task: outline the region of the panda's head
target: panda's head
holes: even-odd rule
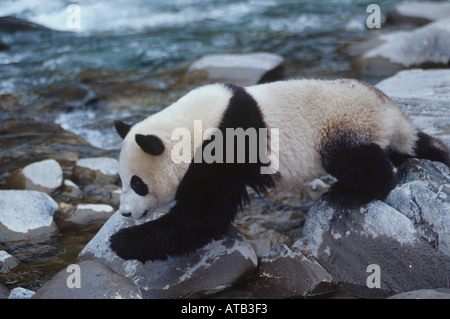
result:
[[[138,219],[146,216],[153,212],[156,208],[163,206],[169,203],[174,199],[176,190],[179,182],[180,168],[173,164],[170,158],[170,152],[167,144],[169,139],[164,132],[157,132],[149,133],[148,128],[145,122],[138,123],[133,126],[120,121],[114,121],[115,127],[120,136],[124,139],[120,155],[119,164],[119,172],[122,184],[122,190],[120,204],[120,213],[126,217],[132,217]]]

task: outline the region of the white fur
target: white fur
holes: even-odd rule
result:
[[[370,86],[351,80],[322,81],[316,80],[291,80],[253,86],[245,89],[257,102],[270,133],[270,128],[279,128],[279,153],[271,155],[279,158],[279,172],[282,177],[279,183],[300,184],[325,174],[320,158],[319,151],[321,146],[341,128],[351,132],[358,141],[374,142],[384,148],[389,147],[399,152],[412,154],[416,138],[415,129],[401,109],[386,96]],[[220,84],[213,84],[193,90],[173,104],[132,127],[124,141],[120,157],[120,173],[123,184],[120,212],[125,213],[131,212],[134,217],[139,217],[147,210],[152,210],[173,201],[179,183],[189,167],[189,163],[173,164],[170,150],[178,141],[171,140],[171,133],[178,128],[187,128],[193,137],[198,132],[194,132],[194,120],[202,120],[202,129],[214,128],[218,126],[232,96],[231,90]],[[136,134],[154,134],[163,140],[166,149],[162,155],[154,156],[144,153],[134,140]],[[139,175],[148,186],[150,194],[143,197],[135,194],[129,185],[132,175]],[[192,138],[192,157],[194,153],[194,142]]]

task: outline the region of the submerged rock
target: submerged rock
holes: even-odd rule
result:
[[[450,197],[450,181],[448,169],[439,167],[447,172],[436,182],[419,180],[400,183],[391,193],[385,202],[374,201],[360,208],[341,210],[329,204],[326,194],[309,210],[303,233],[303,238],[295,243],[294,246],[313,254],[321,265],[332,275],[335,280],[351,287],[354,293],[367,297],[380,296],[387,296],[395,292],[402,292],[419,289],[430,289],[446,287],[450,268],[450,256],[447,252],[450,223],[449,207],[447,202]],[[379,287],[372,288],[368,284],[371,265],[378,265],[380,272]],[[398,174],[402,176],[416,163],[426,163],[426,160],[410,160],[399,167]],[[439,243],[436,250],[435,239]],[[435,236],[433,241],[430,236]]]
[[[283,69],[284,61],[283,57],[273,53],[261,52],[256,53],[234,54],[213,54],[204,56],[191,64],[187,75],[189,79],[196,79],[201,81],[218,82],[230,82],[239,85],[248,86],[278,78],[281,74]]]
[[[48,236],[56,232],[57,228],[53,221],[53,217],[58,205],[52,198],[43,192],[24,190],[0,190],[0,242],[20,240],[44,235]]]
[[[397,24],[419,26],[423,25],[427,23],[448,17],[450,17],[450,3],[440,2],[406,2],[398,4],[392,9],[388,13],[386,19],[386,23]]]
[[[91,90],[90,88],[83,84],[77,83],[73,83],[71,84],[67,84],[59,85],[50,89],[45,95],[45,98],[49,100],[53,106],[57,107],[72,108],[80,108],[86,106],[95,102],[99,99],[96,93]]]
[[[131,279],[139,288],[145,298],[177,298],[200,297],[218,292],[247,278],[255,270],[257,263],[257,258],[251,246],[246,240],[233,226],[229,231],[222,239],[213,241],[205,246],[192,253],[185,256],[171,257],[164,261],[149,261],[142,263],[136,260],[125,261],[120,258],[109,248],[109,237],[121,228],[133,225],[134,221],[123,217],[117,211],[105,224],[97,234],[86,246],[79,255],[79,261],[95,260],[104,264],[123,276]],[[154,213],[154,217],[159,216]]]
[[[21,169],[14,171],[8,178],[8,187],[15,189],[22,189],[42,191],[48,194],[52,194],[62,186],[63,178],[63,172],[61,167],[58,162],[52,159],[48,159],[38,162],[32,163]]]
[[[141,293],[134,283],[129,279],[118,274],[99,262],[88,260],[69,266],[61,271],[37,291],[32,297],[32,299],[142,299]],[[75,272],[79,273],[79,282],[74,278]]]

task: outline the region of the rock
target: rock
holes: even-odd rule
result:
[[[431,181],[414,181],[398,185],[390,194],[386,202],[374,201],[362,207],[342,211],[329,204],[325,195],[309,210],[302,237],[294,246],[312,254],[325,269],[332,275],[335,280],[351,287],[352,292],[364,297],[384,297],[396,292],[404,292],[419,289],[430,289],[446,287],[450,270],[450,256],[444,254],[428,242],[429,238],[424,239],[424,234],[439,237],[439,232],[445,236],[450,228],[447,199],[450,194],[450,178],[445,184]],[[380,270],[380,289],[368,288],[367,283],[370,274],[369,265],[378,265]],[[406,174],[401,170],[408,170],[413,164],[409,161],[399,168],[401,176]],[[431,196],[427,200],[424,196]],[[446,243],[447,237],[442,239]],[[418,218],[425,219],[419,222]]]
[[[5,51],[9,50],[9,46],[8,45],[1,41],[0,42],[0,51]],[[0,103],[0,107],[2,106]],[[1,97],[0,99],[1,101]]]
[[[21,287],[17,287],[11,290],[8,300],[9,299],[29,299],[33,296],[35,292]]]
[[[408,292],[400,293],[390,297],[387,298],[390,299],[450,299],[450,289],[446,289],[442,288],[444,289],[436,289],[432,290],[428,289],[422,289]]]
[[[53,216],[59,205],[49,196],[43,192],[24,190],[0,190],[0,242],[20,240],[43,235],[49,236],[57,231],[57,228],[53,221]]]
[[[252,277],[249,285],[253,288],[253,295],[249,298],[283,298],[314,297],[327,295],[333,292],[335,285],[330,274],[321,267],[315,260],[306,258],[301,252],[291,250],[285,244],[277,247],[264,257],[262,257],[257,270]]]
[[[116,273],[104,265],[95,261],[87,260],[74,265],[71,265],[54,276],[51,280],[46,283],[33,295],[32,299],[142,299],[141,293],[134,283],[129,279]],[[78,282],[74,277],[76,273],[80,275]]]
[[[10,272],[10,270],[16,267],[19,263],[19,261],[13,256],[9,254],[5,251],[4,250],[0,250],[0,273],[6,273]]]
[[[420,236],[426,240],[440,251],[450,258],[450,169],[442,163],[412,159],[401,165],[398,170],[398,174],[404,178],[400,180],[402,184],[395,188],[386,199],[385,202],[406,216],[413,222],[416,229]],[[433,176],[438,176],[437,181],[433,181]],[[437,175],[437,171],[442,171],[444,174]],[[414,175],[421,179],[413,180]],[[423,175],[427,176],[428,180],[424,179]]]
[[[103,157],[96,157],[94,158],[87,158],[79,159],[76,163],[73,170],[73,177],[78,181],[83,184],[89,184],[93,183],[104,184],[116,184],[119,180],[119,164],[117,160],[113,158]]]
[[[121,228],[133,225],[137,221],[122,217],[117,211],[105,224],[96,235],[86,246],[80,254],[78,260],[95,260],[104,264],[120,274],[131,279],[139,288],[145,298],[176,298],[201,297],[218,292],[247,278],[256,268],[257,260],[255,253],[244,237],[232,226],[223,239],[213,241],[195,252],[185,256],[171,257],[164,261],[148,261],[144,264],[136,260],[125,261],[120,258],[110,249],[108,238]],[[153,218],[160,216],[155,213]]]
[[[450,86],[450,70],[446,69],[440,70],[426,70],[416,69],[401,71],[394,76],[378,83],[376,87],[389,96],[407,112],[415,126],[427,133],[439,138],[448,145],[450,145],[450,106],[448,102],[450,98],[450,94],[447,88]]]
[[[60,209],[58,212],[58,225],[61,223],[73,223],[81,225],[85,224],[100,223],[104,223],[114,212],[113,208],[109,205],[103,204],[77,204],[75,207],[70,205],[70,206],[64,209]]]
[[[2,148],[2,152],[0,152],[0,187],[6,188],[4,176],[9,174],[16,169],[23,167],[33,162],[50,158],[55,159],[63,167],[63,172],[68,174],[72,171],[75,161],[80,157],[107,156],[116,155],[117,152],[103,150],[93,147],[82,138],[61,128],[59,125],[52,123],[38,122],[31,120],[20,120],[10,119],[2,121],[0,128],[0,144]]]
[[[32,163],[21,169],[14,171],[8,178],[8,186],[13,189],[20,189],[35,190],[47,193],[48,194],[52,194],[62,186],[63,178],[63,172],[61,167],[58,162],[52,159],[49,159],[38,162]]]
[[[72,181],[68,179],[65,179],[63,185],[63,189],[62,193],[58,196],[58,200],[60,201],[67,202],[71,202],[75,200],[83,199],[84,197],[83,193],[79,187]]]
[[[6,16],[4,17],[0,17],[0,31],[10,33],[21,31],[52,31],[52,30],[38,24],[30,22],[26,20],[11,16]]]
[[[53,106],[59,107],[74,108],[80,108],[93,103],[98,100],[98,95],[85,85],[80,83],[71,83],[67,84],[59,85],[50,89],[45,95],[45,98],[49,100]]]
[[[387,23],[395,24],[419,26],[423,25],[427,23],[448,17],[450,17],[450,3],[440,2],[406,2],[398,4],[392,9],[388,13],[386,19]]]
[[[8,299],[8,298],[10,294],[10,293],[9,289],[8,289],[1,284],[0,285],[0,299]]]
[[[358,58],[350,64],[352,68],[364,74],[386,75],[391,74],[403,68],[420,67],[434,67],[438,66],[447,67],[450,59],[450,18],[445,18],[410,31],[398,31],[382,34],[374,38],[359,43],[346,45],[337,51]]]
[[[19,96],[12,94],[6,93],[8,94],[0,94],[0,109],[1,109],[6,112],[7,111],[15,111],[15,110],[20,108],[21,107],[20,98]],[[0,51],[2,51],[2,45],[0,40]]]
[[[281,75],[283,69],[284,61],[283,57],[273,53],[261,52],[256,53],[234,54],[213,54],[204,56],[191,64],[187,75],[189,79],[195,78],[203,81],[212,82],[230,82],[239,85],[247,86],[276,79]]]

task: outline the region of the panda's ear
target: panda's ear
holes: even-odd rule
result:
[[[165,148],[163,143],[162,140],[158,137],[154,135],[148,135],[136,134],[135,139],[137,144],[140,146],[143,151],[151,155],[156,155],[154,156],[160,155],[164,152]]]
[[[128,124],[118,120],[115,120],[114,123],[115,128],[117,132],[123,140],[125,138],[132,126]]]

